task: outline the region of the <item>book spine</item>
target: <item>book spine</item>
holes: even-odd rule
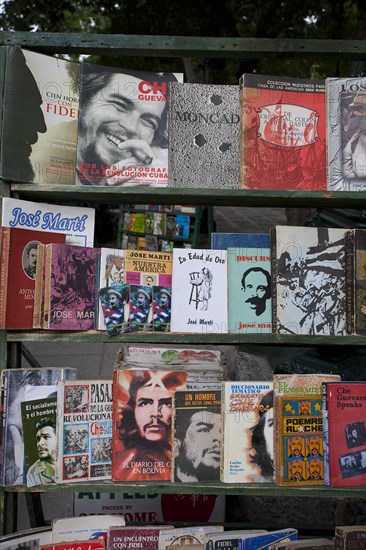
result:
[[[51,280],[52,258],[52,244],[48,244],[50,245],[46,245],[44,255],[44,281],[43,304],[43,329],[50,329],[50,319],[51,309],[50,305],[51,295]]]
[[[64,388],[64,381],[59,381],[57,385],[57,397],[56,420],[56,449],[55,472],[55,483],[63,483],[62,451],[63,445],[63,416]]]
[[[7,300],[8,278],[9,261],[10,245],[10,227],[1,227],[1,245],[0,268],[0,329],[6,329],[6,318]]]
[[[355,333],[355,277],[356,273],[354,268],[355,264],[355,230],[346,231],[345,244],[345,260],[346,282],[346,326],[347,334],[351,335]]]
[[[34,297],[33,320],[33,329],[41,329],[41,307],[43,291],[43,278],[44,256],[44,245],[39,242],[37,250],[37,255],[36,276]]]
[[[278,330],[277,322],[278,324],[277,311],[277,268],[277,254],[276,227],[270,229],[270,234],[271,266],[271,270],[272,274],[271,278],[272,284],[272,333],[277,334]]]
[[[227,394],[227,390],[224,383],[221,390],[221,430],[220,453],[220,481],[224,483],[230,482],[229,476],[227,474],[227,464],[226,466],[227,458],[227,453],[224,448],[229,446],[228,439],[229,430],[225,432],[226,408]]]
[[[324,484],[328,486],[330,485],[330,479],[329,456],[329,431],[328,410],[327,383],[322,382],[322,404],[323,426],[323,440],[324,462]]]
[[[1,424],[2,422],[1,431],[2,440],[1,443],[1,453],[0,476],[0,482],[1,486],[6,486],[6,478],[5,474],[6,470],[6,452],[7,448],[6,441],[6,407],[8,388],[8,377],[2,374],[1,379],[1,402],[2,406],[1,415]]]
[[[366,230],[355,230],[354,235],[354,257],[353,261],[354,271],[354,278],[353,282],[354,286],[354,328],[355,334],[362,336],[366,336],[366,318],[365,314],[362,310],[364,306],[365,287],[364,289],[365,282],[366,266],[365,262],[366,252]]]
[[[241,189],[245,189],[245,157],[244,153],[245,129],[245,115],[244,117],[245,109],[245,102],[244,79],[244,74],[240,80],[239,103],[240,120],[239,125],[239,157],[240,161],[239,174],[239,186]]]

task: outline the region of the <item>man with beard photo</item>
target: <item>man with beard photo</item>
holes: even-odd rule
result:
[[[246,270],[243,275],[241,282],[244,295],[244,303],[247,304],[250,309],[254,311],[256,317],[260,317],[266,310],[267,300],[271,299],[271,278],[269,272],[260,267],[253,267]]]
[[[77,183],[84,185],[109,185],[118,186],[128,183],[161,184],[166,182],[161,179],[167,176],[167,116],[168,106],[167,97],[169,81],[178,81],[173,73],[163,74],[112,68],[83,63],[81,74],[80,114],[78,130],[77,163]]]
[[[179,482],[206,481],[219,480],[220,474],[220,452],[221,430],[221,418],[219,406],[217,410],[213,409],[207,410],[190,409],[186,411],[180,411],[174,431],[174,474],[173,481]]]
[[[36,425],[36,440],[38,455],[38,460],[29,467],[27,474],[27,486],[30,487],[44,484],[55,483],[55,471],[56,449],[56,428],[54,420],[44,416]]]
[[[116,430],[113,439],[113,479],[117,481],[162,480],[171,480],[171,432],[172,396],[174,391],[185,384],[186,373],[179,371],[156,371],[132,370],[130,371],[115,371],[116,394],[121,394],[118,403]],[[128,393],[125,392],[128,385]]]

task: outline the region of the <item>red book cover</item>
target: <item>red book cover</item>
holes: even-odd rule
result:
[[[115,370],[113,376],[113,407],[112,411],[113,421],[112,444],[112,479],[116,481],[161,481],[170,481],[172,453],[171,437],[172,400],[174,390],[185,387],[186,373],[181,371],[132,369],[130,370]]]
[[[0,307],[0,328],[10,330],[33,329],[33,318],[37,257],[38,244],[57,243],[65,243],[65,234],[39,231],[10,227],[2,227],[0,286],[1,290]]]
[[[324,436],[326,441],[325,450],[325,459],[329,467],[329,485],[334,487],[365,486],[366,482],[366,382],[336,382],[324,384],[327,392],[323,391],[323,412],[326,416],[324,426]]]
[[[240,80],[240,113],[241,117],[240,138],[240,188],[252,189],[321,190],[326,189],[326,125],[325,102],[325,82],[321,80],[311,80],[248,74],[243,74]]]
[[[88,540],[82,541],[74,541],[57,543],[55,544],[43,545],[39,547],[39,550],[105,550],[105,541],[101,538],[99,539]]]
[[[99,250],[98,248],[55,244],[46,247],[45,262],[44,318],[44,328],[55,330],[88,330],[93,328],[95,315],[94,298],[96,263],[96,256]]]

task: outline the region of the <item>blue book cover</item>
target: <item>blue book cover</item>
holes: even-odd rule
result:
[[[228,248],[227,252],[228,274],[228,332],[235,333],[272,333],[272,295],[271,272],[271,257],[270,248],[257,248]]]
[[[270,248],[270,235],[268,234],[235,233],[229,233],[211,232],[211,249],[219,250],[220,249],[226,250],[230,247],[249,248]]]
[[[284,529],[273,531],[267,533],[247,538],[246,537],[239,540],[239,546],[238,550],[264,550],[269,549],[275,544],[282,542],[286,542],[293,541],[298,539],[298,531],[292,528]]]

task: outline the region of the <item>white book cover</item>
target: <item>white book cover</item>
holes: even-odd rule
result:
[[[16,227],[24,229],[61,233],[66,235],[66,244],[81,246],[94,247],[95,209],[78,206],[69,206],[43,203],[39,203],[17,199],[4,197],[2,201],[2,227]]]
[[[188,548],[192,548],[192,545],[197,546],[197,549],[205,548],[208,535],[215,532],[223,532],[223,525],[208,526],[191,526],[164,530],[159,533],[159,543],[158,550],[164,550],[172,548],[179,548],[180,546]]]
[[[221,455],[220,478],[223,483],[242,483],[269,482],[273,481],[273,381],[254,381],[250,382],[234,381],[222,382],[222,399],[221,416],[222,420],[221,433]]]
[[[218,333],[227,333],[227,250],[173,249],[172,303],[171,332]]]
[[[126,526],[124,515],[110,514],[108,515],[92,515],[81,517],[74,517],[60,518],[52,520],[52,544],[63,542],[88,540],[102,537],[107,538],[109,527]]]
[[[57,419],[56,474],[55,478],[58,483],[70,483],[80,481],[110,479],[111,475],[112,443],[112,380],[98,380],[61,381],[58,385],[57,396]]]
[[[99,266],[99,289],[110,287],[117,283],[125,283],[125,251],[121,249],[114,249],[102,247],[100,251]],[[97,326],[98,330],[107,330],[104,316],[100,301],[99,299],[98,316],[98,322]]]

